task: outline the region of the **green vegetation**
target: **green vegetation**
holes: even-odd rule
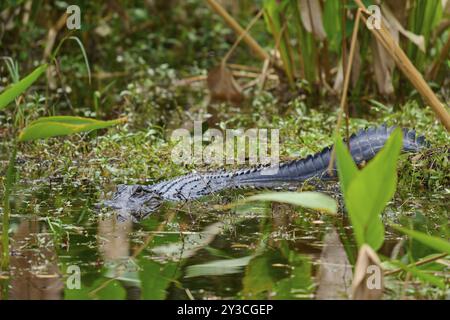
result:
[[[78,117],[73,117],[64,116],[60,117],[42,117],[29,124],[20,134],[18,138],[12,137],[13,150],[9,162],[6,175],[6,181],[4,189],[3,205],[4,211],[3,217],[2,240],[1,269],[8,269],[10,260],[9,255],[9,227],[10,207],[9,203],[12,188],[15,181],[15,171],[17,148],[17,142],[29,141],[57,136],[64,136],[79,132],[96,130],[109,127],[118,124],[122,120],[102,121]],[[16,82],[0,94],[0,109],[4,108],[27,90],[43,73],[47,68],[47,64],[43,64],[26,77],[19,81],[18,77],[15,77]],[[11,74],[12,73],[11,68],[9,68]]]
[[[266,193],[253,196],[247,198],[246,201],[274,201],[279,202],[286,203],[303,207],[333,214],[337,214],[337,205],[335,200],[323,194],[315,192],[305,192],[301,193],[285,192],[279,192],[275,193]]]
[[[388,201],[391,200],[395,193],[397,182],[396,166],[398,157],[402,148],[402,134],[401,129],[397,128],[392,134],[385,146],[367,166],[359,172],[356,165],[353,161],[349,152],[344,146],[341,138],[336,139],[337,159],[337,165],[341,187],[352,225],[354,229],[356,239],[359,246],[366,244],[370,245],[374,250],[378,250],[384,242],[384,227],[382,222],[380,216]]]
[[[0,9],[0,80],[0,221],[2,225],[0,299],[18,298],[12,287],[20,285],[19,271],[27,274],[27,282],[40,277],[59,292],[54,295],[68,299],[184,299],[221,298],[244,299],[335,299],[352,297],[351,283],[358,271],[358,255],[367,244],[374,252],[365,256],[384,270],[382,299],[448,299],[449,293],[449,135],[434,109],[408,73],[396,68],[393,58],[360,20],[346,103],[341,106],[348,119],[337,128],[341,95],[345,88],[345,75],[358,6],[356,1],[220,1],[236,21],[245,29],[261,9],[264,15],[247,33],[271,59],[263,61],[244,39],[230,52],[239,37],[222,16],[208,4],[215,1],[190,0],[168,0],[163,2],[119,1],[106,2],[78,1],[82,14],[82,30],[67,31],[63,19],[66,3],[46,1],[5,1]],[[151,183],[190,172],[217,169],[208,165],[178,165],[171,161],[171,133],[178,128],[192,129],[192,120],[202,120],[205,128],[271,128],[280,130],[280,154],[282,162],[312,154],[335,142],[340,184],[300,185],[297,192],[230,191],[182,204],[165,203],[161,209],[139,223],[118,222],[114,212],[96,207],[120,184]],[[397,41],[448,112],[449,90],[448,11],[439,0],[414,0],[407,9],[384,3],[382,12],[401,34]],[[401,134],[397,129],[381,152],[363,168],[357,168],[340,138],[360,129],[383,124],[412,128],[424,135],[431,146],[418,154],[400,154]],[[210,93],[211,72],[227,55],[228,61],[218,80],[225,96],[231,92],[243,102],[215,101]],[[71,289],[66,285],[74,265],[81,269],[81,289]],[[331,282],[325,275],[336,272]],[[327,270],[327,265],[337,266],[337,270]],[[403,28],[398,28],[389,12]]]

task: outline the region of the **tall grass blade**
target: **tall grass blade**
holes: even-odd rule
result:
[[[86,67],[88,75],[89,84],[91,84],[91,73],[90,66],[86,52],[84,46],[78,37],[72,36],[71,36],[67,39],[71,39],[78,43],[77,44],[80,48],[81,52],[82,52]]]
[[[24,92],[38,79],[47,68],[47,64],[43,64],[34,70],[34,71],[24,78],[11,86],[2,93],[0,95],[0,110],[4,108],[17,97]]]
[[[446,253],[450,255],[450,242],[447,240],[442,239],[437,237],[428,235],[419,231],[411,230],[398,226],[393,226],[395,229],[422,243],[429,247],[434,249],[440,252],[442,252]]]
[[[2,230],[2,254],[1,269],[4,270],[8,268],[10,259],[9,252],[9,236],[10,214],[10,204],[9,202],[13,184],[14,184],[15,174],[15,166],[17,149],[17,145],[15,143],[10,157],[9,164],[7,169],[6,178],[6,182],[4,191],[3,204]]]

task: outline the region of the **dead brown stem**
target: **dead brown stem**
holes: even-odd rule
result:
[[[382,20],[380,29],[374,28],[369,29],[377,39],[385,48],[395,61],[398,67],[421,95],[423,98],[429,105],[436,114],[437,117],[450,133],[450,115],[444,106],[444,105],[428,85],[421,74],[415,67],[405,53],[395,41]],[[364,5],[361,0],[354,0],[363,13],[361,16],[365,23],[367,20],[365,16],[370,14]]]
[[[243,40],[255,53],[261,60],[265,60],[270,58],[269,54],[253,39],[250,35],[245,33],[245,31],[236,21],[217,1],[213,0],[205,0],[211,7],[214,11],[222,17],[229,27],[230,27],[240,36],[244,35]]]
[[[408,265],[408,267],[415,267],[430,263],[438,260],[447,256],[448,254],[446,253],[445,253],[425,259],[418,261],[415,263]],[[399,273],[405,269],[399,268],[398,269],[387,271],[384,274],[384,276],[390,276]]]
[[[262,8],[258,13],[251,21],[246,28],[243,33],[239,35],[239,36],[222,60],[222,65],[226,64],[229,58],[234,51],[238,45],[249,33],[249,31],[256,22],[257,22],[264,12]]]

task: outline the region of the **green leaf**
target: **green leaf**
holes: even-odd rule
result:
[[[443,279],[439,277],[435,276],[431,274],[418,269],[415,267],[408,266],[401,263],[397,261],[391,261],[391,263],[402,269],[423,282],[426,282],[436,286],[437,287],[441,289],[445,289],[447,287],[446,286]]]
[[[290,250],[288,258],[288,263],[290,267],[289,276],[277,281],[274,286],[273,291],[276,292],[273,299],[281,299],[306,298],[310,297],[315,290],[313,283],[312,272],[312,264],[308,256],[298,254],[291,250]]]
[[[157,262],[143,258],[144,259],[140,259],[139,264],[141,266],[141,270],[139,273],[139,278],[141,279],[142,293],[142,298],[145,299],[158,300],[162,300],[166,298],[167,293],[167,289],[171,283],[177,279],[179,275],[179,267],[177,263],[171,262],[165,264],[161,264]]]
[[[86,52],[82,43],[79,38],[74,36],[71,36],[67,38],[70,39],[71,39],[77,42],[78,46],[79,46],[83,56],[85,63],[88,75],[89,85],[91,82],[91,72],[89,63]]]
[[[338,136],[335,142],[335,147],[337,158],[337,166],[339,179],[343,193],[346,193],[351,182],[355,177],[358,173],[358,169],[348,149],[344,144],[341,138]]]
[[[76,133],[96,130],[113,126],[125,122],[125,118],[107,121],[102,121],[94,119],[68,116],[57,116],[53,117],[42,117],[31,123],[19,134],[19,141],[27,141],[47,138],[57,136],[63,136]]]
[[[286,12],[287,7],[290,1],[277,2],[272,0],[266,0],[263,2],[264,12],[264,16],[266,23],[266,25],[272,34],[274,38],[276,43],[278,42],[279,46],[279,50],[280,54],[289,84],[293,87],[294,79],[294,68],[292,64],[291,55],[289,50],[292,49],[290,44],[283,35],[285,31],[283,27],[284,21],[282,17]]]
[[[124,300],[126,297],[126,291],[118,280],[111,281],[108,279],[100,277],[91,285],[86,285],[83,283],[80,289],[68,289],[65,285],[64,292],[64,299],[69,300],[90,300],[94,299],[107,300]],[[97,290],[93,295],[92,290]]]
[[[336,141],[337,158],[340,181],[344,196],[345,203],[348,210],[358,246],[362,246],[365,243],[371,246],[375,251],[379,249],[384,241],[384,227],[380,216],[386,205],[392,198],[395,192],[397,183],[396,165],[398,157],[402,148],[402,131],[399,129],[395,129],[383,148],[363,170],[355,172],[356,166],[350,158],[350,154],[339,140]]]
[[[265,193],[257,195],[252,196],[245,199],[244,198],[244,202],[255,201],[271,201],[291,204],[319,211],[326,212],[333,214],[337,214],[337,205],[336,201],[332,198],[324,194],[316,192],[275,192],[273,193]]]
[[[336,53],[338,53],[340,49],[340,41],[342,37],[341,34],[342,33],[341,26],[340,14],[336,14],[340,9],[341,4],[337,1],[325,1],[323,5],[323,25],[330,43],[330,49]]]
[[[87,71],[88,76],[89,84],[91,84],[91,72],[89,63],[87,55],[83,44],[79,38],[74,36],[70,36],[62,39],[58,45],[56,49],[52,54],[52,60],[56,59],[56,55],[58,54],[60,49],[65,41],[68,40],[73,40],[76,42],[80,49],[82,53]]]
[[[273,287],[275,283],[275,279],[273,279],[274,268],[273,268],[272,264],[278,262],[276,259],[280,253],[268,252],[262,255],[254,257],[249,263],[246,268],[245,275],[242,280],[244,297],[247,299],[253,298],[254,300],[259,298],[258,294],[266,291],[270,291]]]
[[[112,281],[107,283],[107,285],[97,292],[95,296],[99,299],[102,300],[124,300],[126,297],[126,291],[118,280],[114,280]]]
[[[314,289],[312,278],[312,265],[310,257],[300,254],[289,248],[289,243],[283,240],[277,244],[277,249],[270,249],[253,258],[246,267],[245,275],[242,281],[242,294],[245,299],[265,299],[269,296],[273,299],[291,299],[302,298],[310,295]]]
[[[8,88],[2,93],[0,95],[0,110],[4,108],[17,97],[21,94],[27,90],[27,88],[37,80],[47,68],[48,64],[43,64],[37,68],[31,73],[27,76],[18,82],[12,85]]]
[[[217,276],[222,275],[233,274],[242,272],[243,267],[247,266],[253,256],[241,257],[243,258],[230,259],[218,260],[202,264],[192,265],[186,268],[186,278],[202,276]]]
[[[431,236],[421,232],[404,228],[396,225],[391,226],[397,230],[424,244],[440,252],[444,252],[445,253],[450,254],[450,242],[440,238],[433,236]]]

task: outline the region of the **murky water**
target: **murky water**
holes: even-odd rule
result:
[[[225,210],[219,203],[236,200],[239,195],[231,195],[225,200],[213,195],[204,201],[185,204],[167,205],[140,223],[118,222],[113,214],[97,212],[94,205],[102,195],[95,187],[88,185],[73,185],[56,182],[41,181],[16,186],[10,225],[11,249],[10,272],[0,273],[1,299],[220,299],[225,298],[306,299],[344,298],[349,294],[356,249],[346,215],[330,216],[279,204],[255,204],[242,206],[232,210]],[[386,212],[388,219],[398,219],[405,215],[431,226],[436,222],[416,212],[434,212],[438,218],[446,216],[447,204],[429,198],[418,199],[409,205],[397,199]],[[387,227],[387,239],[380,253],[387,257],[404,250],[399,236]],[[425,249],[419,246],[416,251]]]

